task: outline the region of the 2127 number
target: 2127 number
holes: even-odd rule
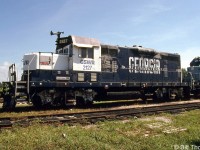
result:
[[[92,68],[92,66],[90,65],[83,65],[83,70],[91,70]]]

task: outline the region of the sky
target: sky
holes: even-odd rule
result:
[[[62,36],[75,35],[95,38],[99,39],[101,43],[124,46],[142,45],[143,47],[152,48],[158,51],[173,53],[177,53],[181,55],[182,68],[187,68],[194,57],[200,56],[200,0],[113,0],[28,0],[0,0],[0,81],[7,81],[8,67],[10,64],[15,63],[17,67],[18,77],[19,78],[22,71],[22,59],[24,54],[32,52],[55,52],[55,44],[56,36],[50,36],[50,30],[55,32],[60,31],[65,31]]]

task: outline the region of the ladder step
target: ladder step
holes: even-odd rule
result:
[[[15,96],[20,97],[27,96],[27,81],[16,81],[16,85],[15,89],[16,91]]]
[[[17,86],[17,89],[26,89],[28,87],[24,86]]]
[[[27,96],[27,93],[25,92],[16,92],[15,96]]]
[[[17,84],[23,83],[22,84],[24,83],[25,84],[28,82],[26,81],[16,81]]]

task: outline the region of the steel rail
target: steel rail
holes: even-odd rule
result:
[[[145,115],[149,115],[163,113],[177,113],[189,110],[200,109],[200,102],[194,102],[192,103],[177,104],[173,104],[158,106],[154,106],[135,108],[122,109],[110,110],[102,111],[74,113],[60,114],[56,114],[37,116],[14,117],[0,118],[0,128],[10,128],[14,126],[15,125],[23,126],[27,126],[31,124],[31,123],[35,121],[39,123],[51,124],[52,123],[65,123],[71,125],[79,123],[80,124],[85,124],[94,123],[98,121],[110,120],[121,119],[125,119],[136,116],[136,117],[140,117]]]

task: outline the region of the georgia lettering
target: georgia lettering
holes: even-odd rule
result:
[[[152,74],[160,74],[160,60],[158,59],[154,59],[134,57],[129,57],[129,72],[132,73],[137,73]]]

